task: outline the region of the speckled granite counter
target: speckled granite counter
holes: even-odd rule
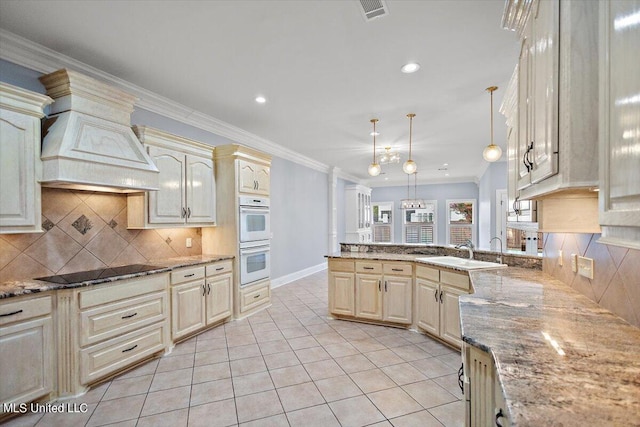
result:
[[[407,261],[414,262],[418,258],[425,257],[429,255],[411,254],[400,254],[394,253],[374,252],[370,253],[364,252],[336,252],[325,256],[328,258],[352,259],[386,261]]]
[[[0,283],[0,299],[41,292],[60,289],[65,289],[89,286],[153,274],[168,272],[174,269],[184,267],[231,259],[235,258],[230,255],[196,255],[198,256],[180,257],[156,260],[152,260],[147,263],[159,267],[153,270],[143,272],[93,280],[70,284],[61,284],[37,280],[25,280]]]
[[[512,424],[519,426],[640,426],[640,331],[560,282],[537,270],[514,268],[499,270],[470,272],[475,294],[460,297],[461,321],[463,340],[492,354],[494,359]],[[557,343],[558,349],[554,348],[552,340]]]

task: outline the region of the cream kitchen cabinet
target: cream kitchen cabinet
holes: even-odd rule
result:
[[[238,186],[239,192],[244,193],[269,196],[270,190],[270,167],[264,164],[251,162],[244,160],[238,160],[238,171]]]
[[[598,2],[578,2],[562,0],[545,0],[526,2],[508,0],[503,19],[503,27],[517,31],[521,39],[521,50],[516,74],[514,78],[517,82],[515,108],[510,108],[512,131],[516,133],[510,137],[508,151],[510,159],[515,159],[514,167],[510,167],[509,185],[515,185],[521,200],[542,199],[551,194],[568,190],[592,188],[598,186],[597,143],[598,124],[597,115],[597,85],[598,77],[597,62],[598,42],[596,32]]]
[[[371,195],[371,188],[360,185],[350,185],[345,188],[346,229],[345,240],[348,243],[367,243],[372,242],[372,218]]]
[[[458,300],[460,295],[468,294],[470,284],[468,274],[464,273],[457,273],[447,270],[441,270],[436,268],[418,265],[416,271],[417,327],[458,347],[462,346]]]
[[[387,263],[360,261],[355,261],[355,317],[357,318],[403,324],[412,324],[412,295],[413,291],[412,264],[402,263]]]
[[[599,222],[602,228],[602,235],[599,241],[608,244],[640,249],[640,149],[640,62],[637,57],[640,50],[640,27],[632,18],[640,15],[640,0],[628,1],[612,0],[600,3],[600,169]]]
[[[52,102],[52,98],[0,82],[0,183],[0,234],[13,233],[41,232],[41,185],[42,169],[40,157],[41,137],[41,119],[44,115],[43,108]]]
[[[216,225],[216,195],[213,160],[213,147],[147,127],[134,126],[134,131],[145,147],[149,155],[159,169],[159,190],[142,193],[133,193],[128,195],[128,228],[154,228],[184,226],[193,227]]]
[[[55,365],[56,360],[52,314],[53,307],[52,296],[38,293],[36,297],[28,296],[12,298],[0,301],[0,408],[0,419],[4,411],[3,404],[14,404],[26,403],[45,396],[54,391]]]
[[[466,405],[465,416],[465,427],[477,427],[494,426],[509,427],[510,423],[502,391],[491,354],[465,343],[462,350],[464,361],[464,389]]]
[[[232,315],[232,261],[224,261],[204,266],[190,267],[177,270],[171,273],[172,338],[174,342],[182,338],[225,319]]]
[[[329,263],[329,287],[328,291],[329,307],[329,312],[332,314],[348,316],[354,316],[355,312],[355,266],[353,261],[334,260],[330,258]]]

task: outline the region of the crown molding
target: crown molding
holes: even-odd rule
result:
[[[420,182],[421,177],[418,180],[417,186],[440,184],[472,183],[477,185],[479,182],[478,178],[474,176],[466,176],[468,177],[446,178],[424,178],[424,180],[429,182]],[[364,181],[363,185],[373,188],[390,187],[407,187],[407,182],[404,180],[398,180],[393,180],[378,182],[374,182],[371,180]],[[413,187],[413,182],[409,185]]]
[[[176,102],[65,55],[5,30],[0,28],[0,58],[24,67],[46,74],[62,68],[68,68],[106,82],[127,92],[137,97],[136,107],[155,113],[203,130],[229,139],[233,141],[318,171],[328,173],[329,166],[278,144],[208,115],[195,110]],[[346,174],[340,174],[351,180],[360,181],[360,179]]]

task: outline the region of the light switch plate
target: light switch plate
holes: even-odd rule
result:
[[[571,254],[571,268],[574,273],[578,271],[577,262],[578,255],[576,254]]]
[[[563,252],[564,251],[560,250],[558,252],[558,266],[562,267],[563,265]]]
[[[192,238],[186,238],[186,246],[187,248],[191,248],[192,246]]]
[[[578,257],[578,274],[579,274],[590,279],[594,279],[594,260],[590,258],[582,257]]]

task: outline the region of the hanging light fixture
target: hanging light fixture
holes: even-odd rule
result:
[[[483,157],[486,161],[490,162],[494,162],[500,159],[502,153],[502,149],[498,146],[494,144],[493,132],[493,92],[499,88],[496,86],[492,86],[486,89],[490,94],[491,111],[490,116],[490,133],[491,131],[490,140],[490,144],[484,149],[483,153]]]
[[[376,134],[377,136],[376,129],[376,123],[379,119],[371,119],[370,121],[373,125],[373,162],[369,165],[368,170],[369,175],[374,177],[379,175],[381,171],[381,167],[376,161]]]
[[[392,151],[391,152],[391,147],[385,147],[385,153],[384,153],[379,157],[378,162],[380,164],[395,164],[399,163],[400,159],[400,155],[398,152]]]
[[[414,116],[415,118],[415,113],[411,113],[406,115],[410,120],[410,124],[409,147],[409,158],[403,165],[403,171],[407,174],[411,174],[415,173],[417,169],[417,165],[412,159],[412,121]]]
[[[418,174],[417,171],[413,174],[414,176],[414,197],[410,199],[410,183],[409,179],[411,178],[407,174],[407,199],[402,199],[400,209],[423,209],[427,206],[425,200],[417,198],[417,176]]]

